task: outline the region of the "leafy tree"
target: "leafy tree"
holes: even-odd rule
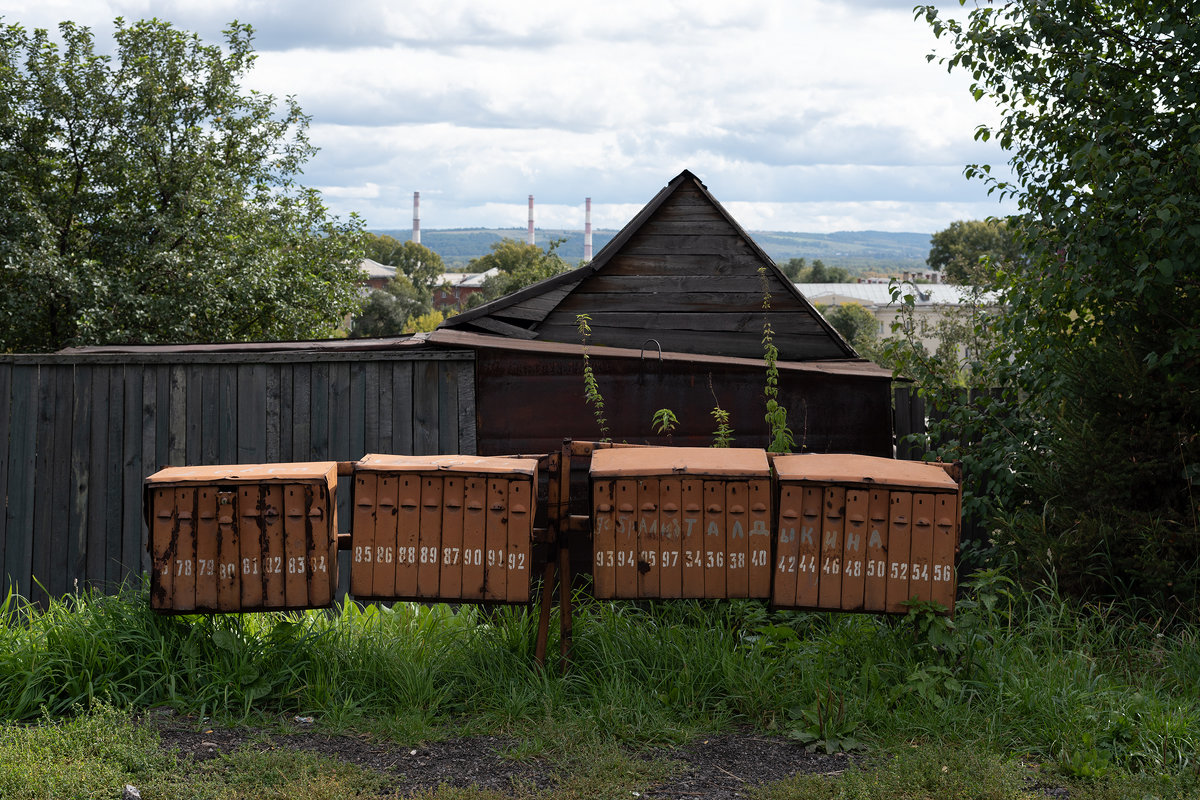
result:
[[[810,266],[806,263],[806,258],[790,258],[785,264],[780,267],[786,276],[794,283],[845,283],[850,281],[849,272],[843,267],[827,267],[821,259],[815,259]]]
[[[440,283],[445,272],[445,266],[443,260],[439,254],[427,247],[409,240],[402,243],[390,236],[375,234],[367,232],[365,246],[367,257],[383,265],[396,267],[398,271],[407,277],[413,286],[432,296],[432,292]]]
[[[978,128],[977,139],[997,138],[1010,155],[1011,179],[993,174],[989,165],[969,165],[966,174],[983,179],[994,193],[1015,198],[1021,212],[1010,221],[1023,240],[1025,257],[1007,265],[998,278],[1009,308],[1000,322],[1006,358],[999,363],[1012,400],[1008,449],[1030,505],[1012,506],[1029,542],[1024,554],[1030,563],[1057,570],[1061,583],[1083,591],[1136,592],[1166,602],[1196,603],[1200,557],[1200,503],[1200,261],[1200,83],[1194,79],[1200,58],[1200,20],[1191,4],[1152,3],[1141,0],[1016,0],[973,9],[964,21],[945,17],[932,5],[917,10],[954,49],[941,63],[971,73],[975,98],[988,98],[1002,110],[999,124]]]
[[[359,303],[361,224],[355,217],[344,223],[330,217],[317,193],[294,182],[315,150],[306,137],[309,120],[290,97],[278,104],[272,96],[240,91],[239,82],[254,64],[251,27],[235,23],[226,30],[224,45],[206,45],[197,37],[155,19],[128,24],[116,20],[114,57],[96,53],[91,30],[66,21],[59,26],[63,45],[52,44],[47,32],[0,22],[0,308],[0,350],[35,351],[85,344],[304,338],[330,334]]]
[[[566,271],[571,268],[555,251],[566,239],[552,240],[544,250],[539,246],[505,238],[491,245],[492,253],[470,260],[468,267],[469,272],[481,273],[498,268],[499,273],[485,280],[480,291],[468,299],[467,307],[473,307],[512,293],[524,287]]]
[[[829,323],[853,346],[861,350],[859,346],[870,343],[877,339],[879,323],[872,312],[858,302],[847,302],[836,306],[819,308]]]
[[[365,257],[383,265],[394,266],[394,261],[403,243],[389,235],[369,232],[364,233],[364,243]]]
[[[779,265],[781,270],[788,279],[793,283],[806,282],[801,280],[801,276],[807,273],[807,260],[803,257],[795,257],[789,258],[786,263]]]
[[[964,285],[990,286],[994,271],[1008,269],[1012,263],[1021,258],[1021,245],[1004,220],[989,219],[952,222],[949,227],[932,235],[930,252],[927,261],[929,267],[942,273],[947,282]]]

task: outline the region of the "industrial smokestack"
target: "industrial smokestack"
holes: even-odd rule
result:
[[[528,198],[528,231],[527,240],[529,245],[535,244],[534,223],[534,197],[531,193]]]
[[[584,262],[591,262],[593,255],[593,245],[591,215],[591,197],[585,198],[585,218],[584,241]]]
[[[419,191],[414,191],[413,206],[412,241],[416,244],[420,244],[420,224],[419,201]]]

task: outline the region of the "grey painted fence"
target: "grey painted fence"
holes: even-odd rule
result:
[[[368,452],[418,454],[475,453],[474,354],[460,351],[291,352],[228,352],[97,355],[0,356],[0,588],[40,601],[88,586],[111,590],[148,569],[142,513],[143,477],[166,465],[255,463],[355,459]],[[342,480],[339,493],[339,527],[349,529],[348,481]]]

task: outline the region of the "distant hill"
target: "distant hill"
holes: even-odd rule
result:
[[[827,266],[841,266],[856,274],[877,273],[886,274],[923,269],[930,247],[930,235],[923,233],[867,231],[844,231],[827,234],[771,231],[750,231],[750,236],[779,264],[791,258],[821,259]],[[525,240],[526,228],[493,229],[473,228],[469,229],[422,229],[421,243],[437,252],[451,269],[464,268],[471,259],[487,254],[492,244],[504,238]],[[583,259],[583,231],[536,228],[535,241],[543,246],[553,239],[566,239],[557,250],[569,264]],[[616,234],[618,230],[593,230],[593,247],[596,254]],[[406,242],[411,236],[411,229],[373,230]]]

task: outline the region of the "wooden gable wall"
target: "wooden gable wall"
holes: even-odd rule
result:
[[[441,327],[551,342],[579,344],[578,314],[591,316],[592,344],[620,347],[678,352],[756,358],[763,355],[764,287],[771,293],[769,316],[781,360],[857,359],[854,350],[829,326],[691,173],[686,171],[675,178],[587,265],[445,321]]]

